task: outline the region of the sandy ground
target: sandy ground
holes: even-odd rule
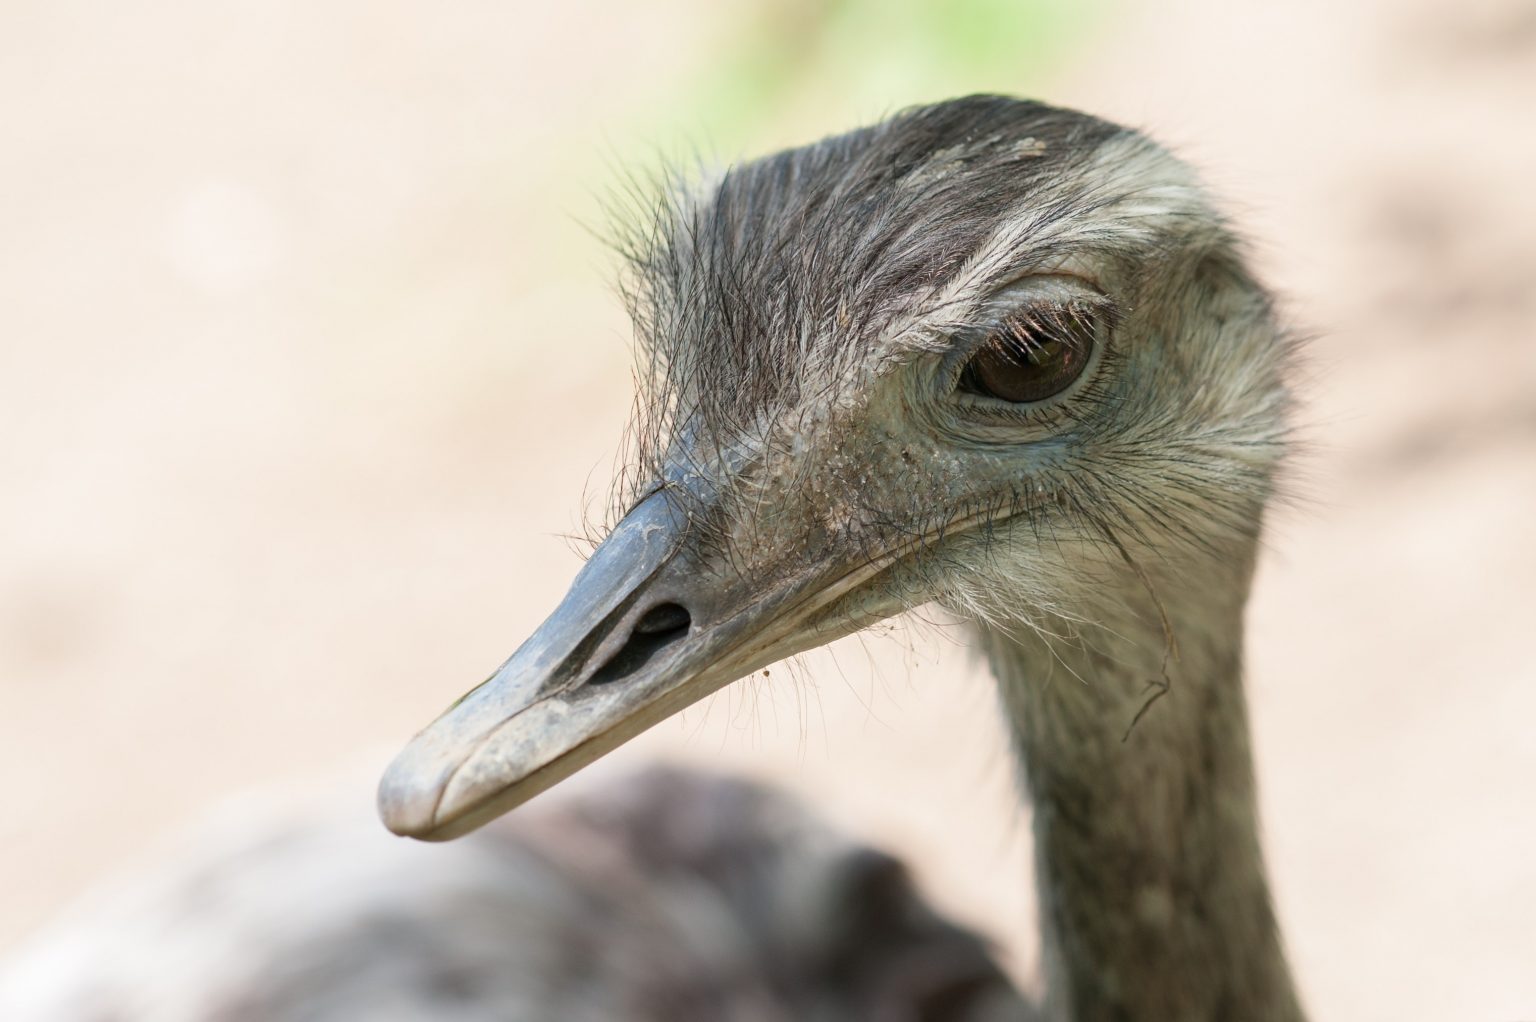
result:
[[[599,493],[628,399],[622,322],[604,288],[602,255],[562,208],[569,159],[600,159],[720,28],[694,5],[674,0],[641,13],[582,3],[536,31],[514,8],[485,5],[441,23],[422,5],[398,4],[376,19],[357,6],[206,5],[148,15],[61,3],[20,8],[0,40],[0,567],[0,947],[16,942],[76,892],[234,790],[354,776],[359,800],[398,743],[510,651],[552,606],[579,561],[567,544],[584,490]],[[1312,344],[1295,502],[1276,516],[1252,609],[1252,687],[1267,835],[1282,916],[1306,997],[1318,1019],[1536,1018],[1536,670],[1526,653],[1536,606],[1536,283],[1536,6],[1505,1],[1237,4],[1124,4],[1047,95],[1149,129],[1205,168]],[[730,691],[633,743],[620,756],[678,755],[770,775],[911,858],[938,900],[1002,938],[1021,973],[1034,966],[1026,825],[1014,809],[985,673],[930,628],[905,628],[808,658],[801,674]]]

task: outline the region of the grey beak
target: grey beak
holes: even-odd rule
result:
[[[418,735],[392,762],[381,781],[378,798],[382,819],[395,834],[442,841],[467,833],[540,792],[654,724],[727,683],[783,657],[826,642],[865,623],[868,618],[831,629],[812,620],[832,564],[823,556],[821,567],[786,578],[706,567],[689,519],[674,493],[664,488],[635,506],[590,558],[555,611],[503,666]]]
[[[615,684],[648,662],[653,670],[676,659],[678,641],[693,628],[691,613],[667,584],[662,572],[674,559],[686,533],[687,517],[663,490],[646,499],[627,516],[578,573],[567,595],[546,622],[486,681],[463,697],[400,753],[382,777],[378,806],[385,823],[395,833],[429,839],[447,839],[471,830],[550,785],[633,735],[643,727],[618,707],[635,702],[634,685]],[[636,629],[656,607],[664,607],[660,629]]]

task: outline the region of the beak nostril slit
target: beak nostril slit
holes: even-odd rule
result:
[[[599,685],[615,682],[634,673],[659,652],[688,633],[691,626],[691,615],[685,607],[675,603],[663,603],[651,608],[636,622],[629,640],[587,680],[588,685]]]
[[[636,635],[656,635],[686,629],[691,623],[691,616],[685,607],[675,603],[664,603],[653,607],[643,615],[633,628]]]

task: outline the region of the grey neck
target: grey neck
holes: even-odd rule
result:
[[[1246,1020],[1292,1022],[1303,1017],[1283,954],[1259,845],[1249,731],[1241,674],[1242,615],[1250,566],[1241,562],[1225,584],[1182,590],[1157,580],[1157,600],[1131,579],[1124,612],[1072,640],[1044,638],[1026,629],[984,629],[984,640],[1011,722],[1013,737],[1032,802],[1050,1017],[1075,1020]],[[1167,663],[1168,690],[1130,727],[1162,673],[1166,644],[1159,601],[1177,640],[1178,660]]]

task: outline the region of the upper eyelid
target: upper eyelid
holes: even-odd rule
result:
[[[890,335],[890,342],[902,352],[893,365],[941,354],[944,366],[948,364],[959,344],[994,330],[1006,315],[1028,305],[1046,306],[1079,303],[1092,308],[1103,326],[1114,328],[1123,314],[1115,299],[1089,274],[1059,269],[1047,272],[1028,271],[994,284],[985,296],[965,303],[951,302],[920,308],[914,318]],[[1065,293],[1049,294],[1051,288],[1061,288]]]
[[[1087,274],[1062,270],[1051,272],[1030,272],[1000,281],[990,288],[985,297],[979,299],[974,306],[979,311],[992,308],[1005,308],[1053,298],[1053,292],[1064,295],[1070,300],[1085,300],[1095,304],[1113,305],[1113,299],[1097,280]]]
[[[1040,265],[1018,269],[1011,274],[1004,272],[990,282],[989,293],[994,295],[1036,282],[1048,283],[1060,281],[1100,294],[1105,293],[1104,288],[1097,276],[1087,270],[1082,259],[1064,258],[1048,266]]]

